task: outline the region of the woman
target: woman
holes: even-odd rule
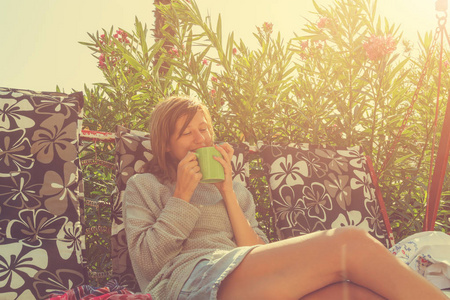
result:
[[[160,103],[153,111],[150,127],[152,149],[154,156],[143,172],[130,178],[124,196],[124,213],[126,234],[133,267],[141,289],[152,294],[156,299],[358,299],[447,299],[437,288],[395,258],[386,248],[364,231],[354,228],[333,229],[268,244],[255,219],[255,208],[251,193],[243,186],[232,181],[231,159],[234,149],[226,143],[216,147],[223,157],[214,158],[224,166],[225,178],[223,182],[211,184],[199,183],[202,177],[194,151],[201,147],[212,146],[214,141],[211,118],[206,108],[200,103],[186,97],[172,97]]]

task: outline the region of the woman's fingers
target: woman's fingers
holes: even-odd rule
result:
[[[195,161],[196,163],[197,161],[197,157],[195,153],[189,151],[186,155],[180,162],[180,164],[184,164]]]
[[[179,167],[184,168],[188,168],[190,169],[194,167],[194,166],[198,166],[198,163],[196,155],[192,152],[188,152],[186,156],[179,162]]]
[[[200,173],[200,169],[195,153],[190,152],[179,162],[177,172],[177,180],[174,195],[174,197],[177,197],[189,202],[198,184],[202,178],[202,174]]]
[[[196,180],[200,180],[202,176],[200,172],[200,169],[195,153],[191,152],[189,152],[180,162],[178,166],[178,172],[180,173],[181,177],[185,174],[189,175],[190,177],[193,176]]]
[[[229,177],[231,181],[232,172],[231,161],[232,155],[233,157],[234,149],[227,143],[226,143],[219,145],[215,145],[216,149],[221,153],[223,157],[215,157],[216,160],[222,165],[224,169],[225,177]]]
[[[228,162],[231,162],[231,159],[234,153],[234,150],[232,146],[228,143],[225,143],[218,145],[216,143],[215,147],[222,155],[224,159]]]
[[[231,163],[234,150],[228,143],[224,143],[219,145],[215,145],[215,148],[221,153],[222,157],[215,156],[215,159],[223,166],[225,175],[225,180],[221,182],[215,183],[216,188],[217,187],[224,198],[226,198],[224,195],[228,194],[233,191],[232,184],[233,186],[232,179],[232,168]]]

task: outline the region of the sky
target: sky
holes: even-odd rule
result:
[[[85,84],[90,88],[94,83],[103,81],[102,74],[97,67],[97,61],[90,50],[79,42],[90,42],[89,34],[113,27],[133,31],[135,16],[151,30],[154,22],[153,0],[80,0],[76,1],[62,0],[0,0],[0,26],[2,32],[0,42],[0,87],[28,89],[39,91],[55,91],[57,85],[66,92],[83,90]],[[314,21],[318,18],[311,13],[314,9],[312,0],[196,0],[204,17],[209,13],[215,25],[219,13],[222,18],[223,31],[226,35],[233,30],[236,39],[241,38],[249,45],[254,39],[252,33],[265,22],[273,22],[275,33],[280,32],[287,39],[293,36],[293,32],[301,35],[306,19]],[[417,32],[423,34],[429,31],[434,31],[437,26],[435,4],[436,0],[378,0],[378,13],[390,21],[400,26],[405,38],[418,44]],[[334,0],[315,0],[319,5],[330,6]]]

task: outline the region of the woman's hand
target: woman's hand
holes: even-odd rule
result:
[[[223,157],[214,157],[223,166],[224,170],[225,179],[221,182],[215,183],[214,184],[219,190],[225,200],[227,198],[224,196],[231,192],[233,192],[232,173],[231,159],[232,159],[234,153],[234,149],[229,143],[224,143],[220,145],[214,145],[215,148],[221,153]]]
[[[196,155],[192,152],[188,152],[186,156],[179,162],[177,170],[177,180],[174,194],[173,196],[181,199],[187,202],[190,202],[192,196],[199,183],[202,178]]]

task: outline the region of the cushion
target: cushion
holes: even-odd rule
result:
[[[131,130],[121,126],[116,126],[116,166],[117,170],[116,177],[116,190],[112,196],[112,233],[111,240],[112,254],[111,252],[113,277],[122,285],[126,285],[128,289],[135,292],[140,290],[133,271],[128,251],[123,221],[122,208],[123,195],[128,179],[135,174],[139,172],[144,163],[149,161],[153,156],[151,150],[150,139],[150,135],[145,132],[135,130]],[[241,182],[246,185],[248,180],[249,174],[248,154],[249,148],[247,144],[231,144],[235,150],[232,160],[233,176],[233,180]]]
[[[0,88],[0,263],[0,298],[14,299],[17,297],[27,299],[44,298],[55,291],[66,290],[85,283],[86,274],[83,262],[84,241],[83,228],[84,223],[81,172],[78,154],[79,148],[79,132],[81,128],[83,101],[82,92],[71,94]]]
[[[270,191],[271,199],[276,221],[275,225],[279,238],[283,239],[321,230],[353,225],[364,229],[387,247],[391,246],[388,229],[387,223],[388,219],[383,217],[382,208],[384,204],[379,202],[375,194],[375,187],[372,181],[366,159],[360,147],[336,147],[302,144],[285,146],[257,144],[258,145]]]

